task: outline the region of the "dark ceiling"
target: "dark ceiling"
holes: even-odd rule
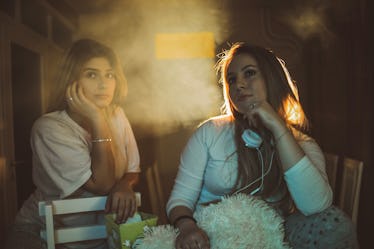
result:
[[[65,3],[69,6],[78,14],[86,14],[100,12],[108,10],[114,3],[118,1],[119,0],[64,0]],[[51,0],[49,1],[53,1],[55,0]]]

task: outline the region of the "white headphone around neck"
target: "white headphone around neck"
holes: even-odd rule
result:
[[[251,148],[256,149],[261,165],[261,177],[258,178],[252,182],[234,192],[234,194],[235,194],[248,188],[261,179],[261,183],[259,187],[250,192],[250,196],[255,194],[263,189],[264,181],[265,176],[270,172],[272,165],[273,158],[274,154],[274,150],[272,153],[268,170],[264,173],[264,160],[261,152],[259,148],[261,145],[263,141],[259,134],[249,129],[245,129],[247,130],[244,130],[241,137],[245,143],[245,146]]]
[[[247,129],[243,131],[242,136],[241,136],[244,142],[246,147],[258,149],[262,143],[262,139],[259,134],[249,129]]]

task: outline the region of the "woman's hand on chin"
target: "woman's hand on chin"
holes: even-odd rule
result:
[[[262,102],[257,102],[250,104],[247,111],[244,115],[244,116],[248,121],[249,126],[259,128],[261,125],[265,127],[269,130],[272,131],[280,126],[285,126],[284,122],[270,104],[266,101],[260,101]]]
[[[77,114],[82,117],[89,120],[90,121],[94,122],[103,118],[104,108],[100,108],[94,103],[87,98],[84,94],[82,87],[79,86],[77,82],[75,82],[69,86],[68,87],[66,91],[66,97],[70,111]]]

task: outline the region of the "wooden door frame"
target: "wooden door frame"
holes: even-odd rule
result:
[[[40,84],[41,108],[40,113],[45,112],[48,99],[48,94],[49,88],[46,82],[51,80],[51,64],[56,54],[61,53],[62,49],[57,46],[50,40],[37,34],[22,24],[5,15],[0,12],[0,106],[0,204],[0,243],[3,244],[6,233],[11,227],[18,209],[17,198],[16,177],[15,168],[13,163],[15,154],[14,153],[13,122],[12,90],[11,59],[11,43],[16,44],[40,55],[40,76],[41,80]]]
[[[12,136],[13,128],[11,118],[12,107],[11,94],[10,53],[9,44],[8,46],[9,36],[7,30],[6,23],[0,22],[0,53],[2,54],[0,62],[0,80],[1,98],[0,103],[2,107],[0,111],[2,128],[0,136],[0,156],[2,165],[0,165],[1,169],[0,182],[1,186],[0,197],[2,205],[0,214],[2,227],[0,229],[1,233],[0,236],[0,240],[2,240],[8,230],[14,219],[14,217],[17,211],[17,195],[16,182],[15,169],[10,165],[14,154]]]

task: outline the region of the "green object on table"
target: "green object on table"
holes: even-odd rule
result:
[[[108,247],[111,249],[131,249],[134,242],[138,239],[143,237],[144,230],[148,227],[156,226],[158,217],[155,215],[141,212],[137,212],[141,215],[141,221],[132,223],[125,223],[117,224],[115,221],[115,214],[109,214],[105,215],[105,219],[106,227],[108,238],[107,237],[108,243]]]

